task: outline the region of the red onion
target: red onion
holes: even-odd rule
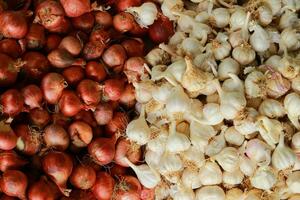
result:
[[[113,19],[110,13],[106,11],[97,11],[99,12],[95,12],[95,19],[96,23],[102,27],[107,28],[112,26],[113,24]]]
[[[74,121],[69,127],[68,131],[73,144],[77,147],[85,147],[91,142],[93,137],[93,133],[92,129],[89,124],[86,123],[82,121]]]
[[[134,16],[132,14],[125,12],[121,12],[119,13],[113,17],[113,25],[116,30],[123,33],[130,31],[132,29],[133,29],[135,21]]]
[[[100,103],[96,108],[96,110],[94,112],[94,116],[99,126],[100,125],[106,125],[112,119],[113,115],[113,110],[112,106],[108,103]]]
[[[48,59],[52,65],[58,68],[64,68],[68,67],[72,65],[78,65],[82,66],[85,65],[85,61],[82,59],[75,59],[67,50],[63,49],[57,49],[52,51],[47,55]]]
[[[103,53],[102,57],[103,61],[110,67],[115,69],[113,70],[116,72],[120,72],[123,68],[123,66],[125,62],[127,57],[126,54],[125,50],[122,46],[118,44],[115,44],[111,46]]]
[[[108,138],[101,138],[101,137],[93,140],[88,146],[88,151],[94,162],[100,165],[105,165],[111,163],[115,155],[115,151],[116,137]]]
[[[18,200],[18,198],[13,197],[3,194],[2,196],[1,194],[0,200]]]
[[[42,54],[38,52],[26,52],[26,53],[23,57],[23,59],[25,63],[24,67],[25,71],[30,78],[40,79],[49,71],[50,65],[49,61],[48,61],[47,57]]]
[[[105,44],[99,43],[96,44],[92,42],[89,42],[85,44],[83,52],[84,58],[87,60],[91,60],[95,59],[100,58],[103,53],[104,50],[106,46]]]
[[[100,101],[102,96],[101,92],[102,90],[102,86],[98,85],[100,84],[92,80],[86,79],[84,79],[78,84],[76,90],[78,95],[83,101],[86,105],[96,106]]]
[[[127,115],[126,114],[126,113],[119,112],[115,112],[112,119],[106,126],[106,134],[111,135],[117,133],[123,133],[125,130],[127,126],[129,120]]]
[[[114,164],[112,168],[110,169],[110,173],[112,177],[118,177],[126,174],[126,172],[128,168],[120,166],[121,165]]]
[[[47,148],[52,148],[56,149],[60,151],[63,151],[67,149],[69,145],[70,141],[69,135],[68,134],[63,127],[57,124],[50,124],[52,125],[48,125],[44,130],[43,139],[45,144]]]
[[[69,67],[64,69],[62,73],[62,74],[69,85],[77,85],[84,77],[84,69],[80,66],[71,66]]]
[[[70,191],[72,190],[68,190],[66,184],[68,179],[72,172],[73,166],[73,162],[69,155],[65,153],[56,151],[51,151],[43,158],[42,162],[42,166],[44,171],[56,184],[59,188],[62,193],[66,196],[69,196]]]
[[[71,55],[75,56],[79,55],[83,47],[83,45],[81,41],[77,38],[72,36],[67,36],[63,38],[59,46],[60,49],[64,49],[68,51]]]
[[[7,124],[3,121],[0,121],[0,149],[3,150],[10,150],[16,147],[17,141],[17,137],[9,124]]]
[[[146,61],[141,57],[131,57],[125,62],[124,67],[124,72],[126,75],[129,82],[135,82],[140,81],[141,76],[144,74],[145,74],[145,69]]]
[[[55,49],[57,49],[62,39],[59,35],[55,34],[51,34],[47,37],[46,42],[46,51],[49,52]]]
[[[62,95],[63,90],[67,87],[66,83],[62,75],[61,75],[57,73],[48,73],[42,80],[41,85],[41,89],[43,93],[43,95],[46,101],[51,104],[55,104],[58,103],[59,100]]]
[[[119,79],[109,79],[104,82],[104,96],[108,99],[114,101],[116,101],[120,99],[122,94],[124,90],[124,81]]]
[[[59,108],[62,114],[67,117],[71,117],[75,116],[78,112],[84,108],[79,98],[73,91],[69,90],[64,90],[62,95],[60,99],[58,104],[59,106]]]
[[[7,170],[7,171],[3,173],[2,177],[0,180],[0,185],[2,192],[9,196],[21,198],[19,199],[26,199],[26,191],[28,183],[27,177],[26,176],[23,172],[16,170]]]
[[[31,185],[28,190],[28,199],[31,200],[53,200],[57,199],[59,195],[57,190],[58,190],[54,184],[49,181],[48,181],[46,177],[41,177],[39,180]]]
[[[98,173],[97,171],[97,176],[96,181],[92,189],[92,191],[94,195],[97,199],[105,200],[109,200],[112,199],[114,191],[115,183],[114,179],[108,174],[109,173],[99,171]]]
[[[70,195],[70,197],[63,197],[59,200],[80,200],[78,199],[83,200],[97,200],[94,196],[92,192],[88,190],[83,190],[76,189],[72,190],[72,191]]]
[[[141,37],[145,36],[148,32],[149,29],[144,27],[142,27],[136,22],[134,22],[133,27],[129,32],[130,34],[137,37]]]
[[[128,140],[124,138],[120,138],[117,143],[116,147],[116,151],[114,159],[115,163],[121,166],[125,167],[129,167],[129,165],[124,160],[125,157],[135,164],[139,162],[142,154],[140,147],[141,146],[136,145]]]
[[[15,83],[16,82],[19,70],[25,63],[20,61],[20,60],[15,61],[10,57],[5,54],[1,53],[0,54],[0,61],[1,59],[0,66],[0,87],[8,86]]]
[[[155,198],[155,189],[149,189],[142,186],[141,194],[140,196],[141,200],[154,200]]]
[[[37,153],[40,150],[41,146],[41,133],[25,124],[18,124],[14,129],[15,132],[18,137],[17,145],[17,149],[26,155],[33,155]]]
[[[91,79],[95,81],[100,82],[106,79],[107,73],[103,64],[95,61],[91,61],[89,62],[88,62],[85,68],[85,71],[87,78]]]
[[[1,151],[0,154],[0,170],[3,172],[8,171],[6,170],[18,169],[22,167],[28,163],[29,162],[19,156],[18,154],[13,151]]]
[[[136,103],[135,94],[135,90],[133,86],[134,85],[128,84],[125,87],[125,89],[122,94],[119,101],[120,101],[121,104],[127,106],[125,107],[130,108],[134,107],[135,103]]]
[[[2,107],[2,112],[7,115],[11,117],[13,117],[17,115],[23,111],[24,103],[24,99],[22,95],[18,90],[14,89],[8,89],[10,90],[6,90],[1,96],[0,99],[0,103]]]
[[[85,190],[89,189],[93,186],[96,181],[96,174],[95,170],[91,167],[86,165],[77,165],[73,170],[71,175],[70,177],[70,181],[73,186],[77,188]]]
[[[45,110],[40,108],[35,108],[29,111],[29,117],[32,124],[40,128],[42,128],[48,124],[50,120],[50,116],[48,111]]]
[[[26,19],[25,13],[20,11],[5,11],[1,13],[0,14],[0,31],[3,36],[7,38],[14,38],[19,39],[24,38],[28,30],[28,27]]]
[[[20,57],[22,53],[22,49],[20,45],[17,41],[18,40],[12,39],[4,39],[0,41],[0,52],[8,55],[14,58],[16,58]]]
[[[173,22],[169,20],[166,16],[160,15],[160,16],[149,28],[149,35],[152,41],[156,43],[160,43],[167,42],[170,37],[174,34],[174,29]]]
[[[138,38],[133,38],[135,39],[128,39],[122,42],[121,44],[124,48],[128,56],[128,57],[132,57],[136,56],[140,57],[144,56],[144,50],[145,46],[143,41],[142,40]]]
[[[43,98],[43,94],[40,88],[37,86],[33,84],[29,85],[28,85],[23,88],[22,91],[21,90],[23,96],[25,105],[26,105],[31,109],[36,108],[40,108],[42,106]]]
[[[103,29],[97,29],[92,32],[91,33],[89,38],[90,42],[97,44],[108,44],[110,42],[111,38],[111,34],[107,31]]]
[[[140,200],[140,197],[142,189],[141,185],[137,178],[136,178],[132,176],[122,176],[120,181],[117,188],[118,188],[116,192],[116,200],[123,200],[127,199],[134,200]]]
[[[60,0],[60,2],[62,5],[65,11],[67,16],[70,17],[78,17],[86,13],[91,11],[90,4],[90,0]]]
[[[32,49],[40,49],[44,46],[46,42],[45,29],[44,27],[38,24],[34,23],[32,23],[26,36],[27,44],[27,48]]]
[[[71,118],[65,116],[61,113],[53,113],[52,116],[52,120],[53,124],[59,125],[61,126],[65,129],[67,129],[70,123],[71,119]]]
[[[127,11],[125,10],[131,7],[134,7],[139,6],[143,3],[142,2],[141,0],[117,0],[115,4],[115,7],[118,12]]]
[[[69,32],[71,29],[72,28],[70,20],[66,18],[61,18],[60,23],[57,27],[48,29],[51,32],[65,34]]]
[[[79,120],[84,122],[88,124],[92,127],[95,128],[97,125],[97,123],[95,119],[94,120],[93,112],[90,110],[82,110],[76,115],[75,115],[73,119],[75,120]]]
[[[88,12],[90,13],[86,13],[78,17],[75,17],[71,19],[72,23],[72,24],[75,28],[80,30],[87,31],[91,30],[93,27],[95,22],[95,18],[92,12]]]
[[[7,4],[5,0],[0,0],[0,12],[2,12],[7,9],[8,5],[7,7]]]

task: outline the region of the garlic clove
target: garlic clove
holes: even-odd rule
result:
[[[283,117],[286,113],[282,103],[276,100],[272,99],[266,99],[260,104],[259,109],[260,114],[264,115],[270,118],[276,118]]]
[[[201,181],[198,176],[199,173],[198,170],[189,168],[185,168],[185,169],[182,174],[181,179],[182,183],[188,188],[195,189],[200,188],[202,185]]]
[[[275,184],[277,180],[277,177],[274,171],[271,167],[266,166],[262,166],[257,169],[252,177],[250,177],[250,181],[252,186],[258,189],[266,190],[270,190]]]
[[[296,171],[292,173],[287,177],[286,183],[288,187],[289,192],[294,193],[300,193],[300,171]]]
[[[195,200],[225,200],[225,193],[223,189],[221,187],[217,186],[205,186],[201,188],[196,190],[196,196]]]
[[[239,170],[234,170],[236,171],[228,172],[226,170],[223,174],[223,185],[226,187],[234,187],[236,185],[241,184],[244,178],[244,174]]]
[[[232,126],[227,129],[226,130],[224,135],[225,137],[226,142],[228,142],[228,143],[233,145],[240,146],[242,145],[245,139],[244,135],[243,135],[239,132]]]
[[[222,168],[224,170],[228,172],[232,172],[237,170],[239,166],[239,155],[238,150],[233,147],[225,147],[222,151],[215,156],[214,157],[218,163]]]
[[[211,185],[220,184],[222,181],[222,172],[218,164],[217,164],[213,162],[206,162],[200,169],[198,178],[200,179],[202,184],[205,185]]]

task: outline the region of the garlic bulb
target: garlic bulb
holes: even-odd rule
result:
[[[287,95],[286,94],[284,101],[284,108],[286,109],[287,113],[289,119],[298,130],[300,130],[300,125],[299,121],[300,117],[300,106],[299,108],[300,102],[300,95],[299,95],[295,93],[291,93]]]
[[[224,138],[224,133],[223,130],[220,134],[214,137],[210,140],[208,145],[206,146],[205,150],[205,154],[209,156],[213,156],[219,153],[226,145],[225,136]]]
[[[296,171],[292,173],[287,177],[286,183],[288,187],[289,192],[294,193],[300,193],[300,171]]]
[[[181,46],[182,49],[185,54],[193,57],[198,54],[203,52],[203,48],[200,42],[200,40],[199,42],[196,38],[190,37],[188,38],[186,38],[182,41]]]
[[[272,22],[273,18],[273,13],[271,8],[267,5],[264,5],[260,6],[257,10],[259,16],[258,17],[259,21],[261,25],[266,26],[270,24]]]
[[[264,74],[261,72],[256,70],[248,74],[245,80],[245,91],[248,97],[254,98],[261,97],[265,97],[266,95],[266,78]]]
[[[296,158],[296,156],[294,152],[288,147],[284,144],[284,136],[282,132],[281,134],[279,143],[275,149],[272,155],[272,165],[278,170],[284,170],[291,167],[295,164]]]
[[[150,150],[155,152],[162,153],[165,151],[165,148],[168,137],[168,132],[164,130],[160,130],[160,131],[157,136],[157,137],[154,138],[148,141],[147,146],[149,149]]]
[[[299,75],[293,79],[292,80],[292,85],[291,86],[293,90],[299,94],[300,92],[300,75]]]
[[[217,186],[205,186],[201,188],[196,190],[196,196],[195,200],[225,200],[225,193],[223,189],[221,187]]]
[[[161,157],[159,166],[158,167],[159,172],[169,181],[173,183],[175,183],[179,181],[180,179],[180,172],[181,172],[183,168],[183,164],[179,156],[175,154],[167,153],[167,152]]]
[[[247,157],[248,156],[243,155],[240,159],[239,168],[242,173],[247,176],[249,176],[253,175],[254,171],[255,171],[257,166],[256,165],[255,161],[252,160]]]
[[[226,130],[224,135],[226,142],[228,142],[230,144],[238,146],[242,145],[245,139],[244,135],[243,135],[239,132],[232,126],[227,129]]]
[[[242,36],[242,31],[240,30],[236,30],[238,31],[231,32],[229,35],[229,41],[232,47],[234,48],[238,46],[242,45],[243,41],[244,43],[244,38]]]
[[[230,21],[230,26],[232,31],[234,31],[238,29],[242,28],[246,20],[247,15],[245,11],[242,9],[237,9],[231,14]]]
[[[250,37],[250,43],[253,49],[258,52],[263,52],[267,50],[270,46],[270,39],[267,31],[264,30],[260,25],[256,24],[255,25],[251,27],[251,30],[255,31],[254,32]]]
[[[146,81],[142,82],[134,82],[133,85],[135,88],[135,96],[138,102],[145,103],[151,100],[152,96],[153,85],[152,84],[150,81]]]
[[[239,155],[238,150],[232,147],[225,147],[222,151],[215,156],[215,158],[218,163],[222,168],[224,170],[228,172],[232,172],[237,170],[239,166]]]
[[[223,182],[226,186],[233,187],[235,185],[241,184],[243,180],[244,176],[244,174],[239,170],[234,170],[236,171],[229,172],[225,171],[223,174]]]
[[[228,10],[229,9],[223,8],[217,8],[213,10],[211,14],[211,23],[215,26],[219,28],[223,28],[227,26],[229,24],[230,18],[230,14]]]
[[[170,62],[170,55],[165,51],[159,48],[154,48],[145,56],[145,60],[152,66],[155,66],[161,64],[166,64]]]
[[[190,200],[195,198],[195,195],[192,189],[184,186],[178,185],[180,186],[176,185],[172,185],[174,186],[171,186],[171,190],[170,195],[172,198],[172,199],[177,200]]]
[[[272,99],[266,99],[260,104],[259,109],[260,114],[264,115],[270,118],[274,118],[283,117],[286,113],[285,111],[282,103],[276,100]]]
[[[263,166],[262,166],[257,169],[252,177],[250,177],[250,181],[252,186],[256,188],[264,190],[268,190],[272,188],[275,184],[277,180],[277,177],[274,171],[271,167]]]
[[[226,200],[238,200],[242,199],[243,195],[243,191],[241,189],[237,188],[233,188],[229,190],[226,192]]]
[[[143,3],[140,7],[131,7],[126,10],[128,12],[135,16],[135,18],[138,23],[141,27],[147,27],[153,24],[154,22],[157,18],[158,12],[157,8],[155,4],[151,2],[145,2],[147,3]]]
[[[234,74],[238,74],[240,72],[240,68],[239,63],[232,58],[230,57],[229,57],[222,60],[218,67],[218,77],[220,80],[224,80],[230,77],[228,75],[229,73]]]
[[[281,40],[285,46],[288,50],[297,50],[300,46],[300,34],[295,31],[297,30],[290,28],[285,28],[281,33]]]
[[[181,153],[180,155],[183,161],[184,165],[188,168],[199,168],[203,166],[205,162],[205,160],[204,153],[200,151],[200,150],[193,146],[191,146],[188,150]]]
[[[210,125],[214,125],[218,124],[223,121],[224,117],[223,116],[220,112],[220,108],[219,104],[213,103],[208,103],[204,105],[203,110],[203,117],[204,119],[199,120],[199,122],[205,124]]]
[[[202,185],[200,178],[198,177],[199,173],[198,170],[187,168],[186,167],[184,171],[183,171],[181,179],[183,183],[185,186],[185,187],[189,188],[194,189],[200,188]]]
[[[199,173],[199,179],[200,179],[202,184],[205,185],[211,185],[220,184],[222,181],[222,172],[220,168],[217,163],[211,162],[207,162],[200,168]]]
[[[300,152],[300,132],[298,132],[293,135],[291,145],[294,151],[296,152]]]
[[[167,100],[171,94],[172,92],[172,85],[168,82],[163,82],[159,85],[155,86],[153,90],[152,91],[152,95],[153,99],[154,99],[159,102],[164,104],[168,101]]]
[[[162,182],[157,186],[155,188],[155,198],[158,200],[163,200],[167,198],[170,194],[170,188],[166,183]]]
[[[278,15],[280,11],[282,6],[281,4],[281,0],[265,0],[266,5],[268,5],[268,6],[272,11],[273,16]]]
[[[271,161],[271,150],[269,146],[265,143],[262,141],[258,139],[251,139],[246,143],[246,147],[245,152],[248,157],[253,161],[259,165],[263,166],[264,165],[269,165],[269,164]]]
[[[266,81],[267,93],[268,96],[275,99],[280,97],[284,95],[289,91],[291,86],[290,81],[284,78],[283,78],[281,74],[277,72],[269,72],[271,73]]]
[[[164,15],[166,16],[171,20],[175,20],[176,18],[177,17],[173,14],[174,10],[175,12],[179,12],[183,10],[184,4],[182,0],[164,0],[161,6],[161,9]]]
[[[258,130],[256,122],[256,117],[258,116],[258,112],[253,108],[250,107],[245,109],[243,114],[244,116],[240,119],[234,119],[234,126],[236,130],[240,132],[240,133],[244,135],[248,135],[253,133],[257,131]]]
[[[158,169],[159,164],[161,163],[159,163],[160,161],[161,156],[162,158],[163,153],[159,152],[156,152],[149,149],[146,150],[148,151],[146,151],[144,156],[145,162],[146,162],[148,166],[150,166],[155,169]]]
[[[250,46],[246,44],[241,44],[243,45],[234,48],[232,52],[232,55],[234,59],[238,61],[241,65],[245,65],[249,64],[254,61],[256,55],[254,50]]]
[[[298,18],[296,13],[291,11],[287,9],[285,11],[284,9],[284,14],[281,15],[279,23],[279,28],[283,30],[283,29],[291,27],[297,22]]]

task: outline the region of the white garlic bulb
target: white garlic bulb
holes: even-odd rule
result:
[[[248,74],[245,80],[245,91],[248,97],[254,98],[267,96],[266,95],[266,78],[264,74],[262,72],[258,71],[254,71]]]
[[[267,31],[260,26],[261,25],[256,24],[255,25],[251,27],[251,30],[255,31],[254,32],[250,37],[250,43],[253,49],[257,52],[263,52],[267,50],[270,46],[271,41]]]
[[[170,126],[169,127],[169,135],[166,142],[166,150],[169,152],[173,153],[177,153],[182,152],[189,149],[190,147],[190,141],[187,136],[180,132],[176,131],[176,122],[172,122]]]
[[[211,14],[212,20],[214,25],[219,28],[223,28],[229,24],[230,18],[230,14],[228,10],[229,9],[223,8],[217,8],[213,10]]]
[[[218,77],[220,80],[224,80],[230,77],[228,75],[229,73],[233,74],[237,74],[236,75],[240,72],[240,68],[239,63],[232,58],[230,57],[229,57],[222,60],[218,67]]]
[[[220,184],[222,181],[222,172],[218,164],[217,164],[213,162],[207,162],[200,168],[199,173],[199,179],[200,179],[202,184],[205,185],[211,185]]]
[[[142,27],[147,27],[153,24],[154,22],[157,18],[158,12],[157,8],[155,4],[151,2],[146,2],[141,5],[142,6],[136,7],[130,7],[125,10],[135,16],[137,23]]]
[[[185,166],[187,167],[196,168],[194,167],[198,168],[202,167],[205,163],[205,160],[204,153],[202,152],[197,148],[193,146],[191,146],[188,150],[181,153],[180,154],[181,157]]]
[[[234,126],[227,128],[224,135],[225,136],[225,140],[230,144],[238,146],[242,145],[245,139],[244,135],[243,135],[238,131],[236,130]]]
[[[232,31],[234,31],[243,27],[246,20],[247,15],[245,11],[242,9],[237,9],[231,14],[230,21],[230,26]]]
[[[242,198],[244,193],[243,192],[241,189],[237,188],[233,188],[231,189],[226,192],[226,200],[238,200]]]
[[[215,158],[218,163],[222,168],[224,170],[228,172],[232,172],[237,170],[239,166],[239,155],[238,150],[233,147],[225,147],[222,151],[215,156]]]
[[[274,171],[271,167],[266,166],[262,166],[257,169],[252,177],[250,177],[250,181],[252,186],[258,189],[267,190],[271,189],[275,184],[277,180],[277,177]]]
[[[288,176],[288,177],[286,181],[286,183],[288,187],[289,192],[294,193],[300,193],[300,171],[296,171],[292,173]]]
[[[261,6],[257,9],[257,10],[259,14],[258,18],[261,25],[265,26],[269,25],[272,21],[273,20],[273,16],[272,9],[267,5],[263,5]]]
[[[217,186],[205,186],[201,188],[196,190],[196,196],[195,200],[225,200],[225,193],[223,189],[221,187]]]
[[[248,157],[259,165],[269,165],[269,164],[271,161],[271,150],[269,146],[267,144],[260,140],[256,138],[254,139],[252,139],[247,142],[245,152]]]
[[[254,61],[256,55],[254,50],[250,46],[246,44],[244,46],[243,44],[240,46],[238,46],[233,49],[232,54],[233,58],[238,61],[241,65],[247,65]]]
[[[272,99],[266,99],[260,104],[259,109],[260,114],[264,115],[270,118],[276,118],[283,117],[286,113],[282,103],[276,100]]]
[[[223,174],[223,183],[226,184],[226,185],[231,187],[235,185],[241,184],[243,180],[244,176],[244,175],[240,170],[236,170],[231,172],[225,171]]]
[[[293,135],[291,145],[294,151],[299,152],[300,150],[300,132],[298,132]]]
[[[239,168],[242,173],[247,176],[249,176],[253,175],[254,171],[255,171],[257,166],[256,165],[255,161],[252,160],[247,157],[248,156],[243,155],[240,159]]]
[[[298,50],[296,49],[300,48],[300,37],[299,33],[296,32],[296,29],[289,28],[285,28],[281,33],[281,40],[285,46],[288,50]]]
[[[168,17],[171,20],[175,20],[176,18],[176,17],[173,13],[174,11],[179,12],[183,10],[184,4],[182,0],[164,0],[161,6],[161,9],[164,15]]]
[[[201,181],[199,177],[199,173],[198,170],[187,168],[186,167],[182,174],[181,179],[182,183],[188,188],[195,189],[200,188],[202,185]]]
[[[292,80],[292,85],[291,86],[294,91],[298,93],[300,93],[300,75],[299,75],[293,79]]]
[[[209,156],[213,156],[219,153],[226,145],[225,136],[224,138],[224,133],[223,130],[220,134],[214,137],[210,140],[208,145],[206,146],[205,150],[205,154]]]
[[[300,125],[299,121],[300,117],[300,106],[299,108],[300,102],[300,95],[299,95],[295,93],[291,93],[287,95],[286,94],[284,101],[284,108],[286,109],[287,113],[289,119],[295,127],[299,130],[300,130]]]
[[[243,114],[244,114],[244,117],[241,119],[234,119],[234,125],[235,129],[241,133],[243,135],[248,135],[253,133],[257,131],[258,130],[256,122],[256,119],[258,115],[258,113],[254,108],[248,107],[250,108],[246,108]]]

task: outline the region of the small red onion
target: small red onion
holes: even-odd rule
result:
[[[124,48],[129,58],[130,57],[136,57],[134,56],[140,57],[144,56],[144,50],[145,46],[143,41],[141,39],[137,38],[132,38],[134,39],[128,39],[122,42],[121,44]]]
[[[95,128],[97,125],[97,123],[93,115],[93,112],[90,110],[82,110],[76,115],[75,115],[73,119],[75,120],[79,120],[84,122],[88,124],[92,127]]]
[[[149,28],[149,35],[151,40],[156,43],[160,43],[167,42],[170,37],[174,34],[174,27],[173,22],[169,20],[166,16],[162,15],[160,15],[160,16]]]
[[[40,88],[37,86],[33,84],[29,85],[28,85],[23,88],[22,91],[21,91],[24,98],[24,103],[31,109],[36,108],[40,108],[42,106],[43,98],[43,94]]]
[[[144,27],[142,27],[136,22],[134,22],[133,27],[129,32],[131,35],[138,37],[143,37],[147,34],[149,29]]]
[[[14,58],[16,58],[20,57],[22,53],[22,49],[20,45],[17,41],[18,40],[12,39],[4,39],[0,41],[0,52],[8,55]]]
[[[112,135],[116,133],[123,133],[125,130],[128,124],[129,120],[128,115],[127,117],[126,113],[119,112],[115,112],[111,121],[107,124],[105,128],[106,132],[106,134],[111,135]]]
[[[97,176],[96,181],[92,189],[92,191],[94,195],[97,199],[101,199],[106,200],[112,199],[114,191],[115,186],[115,182],[114,180],[108,173],[99,171],[98,173],[97,171]]]
[[[77,147],[85,147],[91,142],[93,137],[93,133],[92,129],[89,124],[86,123],[82,121],[74,121],[69,127],[68,131],[73,144]]]
[[[28,161],[27,161],[21,157],[16,153],[13,151],[1,151],[0,154],[0,170],[3,172],[8,171],[6,170],[18,169],[22,167],[28,163]]]
[[[24,99],[22,95],[18,90],[14,89],[8,89],[10,90],[6,90],[1,96],[0,99],[0,103],[2,107],[2,112],[7,115],[11,117],[13,117],[17,115],[23,111],[24,103]]]
[[[123,167],[119,165],[115,164],[114,164],[112,168],[110,169],[110,173],[112,177],[119,177],[125,175],[127,172],[128,167],[127,169],[127,167]]]
[[[95,18],[92,12],[89,12],[77,17],[75,17],[71,19],[72,23],[72,24],[75,28],[80,30],[87,31],[91,30],[93,27],[95,22]]]
[[[123,68],[123,66],[127,58],[125,50],[122,46],[118,44],[115,44],[111,46],[103,53],[102,58],[105,63],[106,64],[111,68],[113,68],[115,72],[121,72]]]
[[[16,147],[17,141],[17,137],[9,124],[7,124],[3,121],[0,121],[0,149],[3,150],[11,150]]]
[[[29,111],[29,117],[32,124],[40,128],[42,128],[48,124],[50,120],[50,117],[49,112],[43,109],[39,108],[34,108]]]
[[[90,0],[60,0],[60,2],[62,5],[65,11],[67,16],[70,17],[78,17],[86,13],[91,11],[90,2]]]
[[[72,65],[77,65],[82,66],[86,64],[84,60],[79,58],[77,59],[74,58],[67,50],[63,49],[57,49],[52,51],[47,55],[48,59],[52,65],[58,68],[64,68],[68,67]]]
[[[24,67],[25,71],[30,78],[40,79],[49,71],[50,65],[49,61],[48,61],[47,57],[42,54],[38,52],[33,52],[27,52],[26,53],[23,57],[23,59],[25,63]]]
[[[141,200],[140,196],[141,196],[142,187],[140,183],[136,177],[130,176],[124,176],[120,177],[120,181],[121,180],[118,184],[119,187],[118,188],[116,191],[116,200],[130,199],[131,200]]]
[[[46,177],[41,177],[39,180],[31,185],[30,186],[28,190],[28,199],[31,200],[54,200],[58,198],[59,196],[57,187],[52,183],[53,182],[48,181]]]
[[[67,117],[71,117],[75,116],[78,112],[82,110],[84,107],[79,98],[73,91],[69,90],[64,90],[62,95],[58,103],[59,107],[60,110],[63,115]]]
[[[95,184],[96,180],[96,174],[95,170],[91,167],[86,165],[77,165],[73,170],[71,175],[70,177],[70,181],[73,186],[80,189],[85,190],[89,189]]]
[[[55,34],[51,34],[47,37],[46,42],[46,51],[49,52],[55,49],[57,49],[62,39],[59,35]]]
[[[19,60],[15,61],[10,57],[5,54],[1,53],[0,54],[0,61],[1,59],[0,66],[0,87],[3,87],[11,85],[15,83],[17,79],[18,73],[20,69],[25,63]]]
[[[136,7],[141,5],[142,3],[142,1],[140,0],[117,0],[115,4],[115,7],[118,12],[126,11],[128,8],[132,7]]]
[[[141,146],[136,145],[132,143],[128,140],[124,138],[120,138],[117,143],[116,146],[116,151],[114,159],[115,163],[121,166],[125,167],[129,167],[129,165],[124,160],[124,158],[126,158],[135,164],[139,162],[142,154],[140,147]]]
[[[78,84],[76,90],[78,95],[83,101],[86,105],[96,106],[100,101],[102,96],[102,86],[98,85],[100,84],[90,79],[84,79]]]
[[[3,173],[1,180],[0,178],[0,183],[1,191],[7,195],[9,196],[16,197],[20,199],[26,199],[26,191],[28,183],[27,177],[26,176],[23,172],[16,170],[7,170],[7,171]]]
[[[145,69],[146,61],[141,57],[131,57],[125,62],[124,67],[124,72],[126,75],[129,82],[135,82],[140,81],[141,75],[142,77],[143,73],[144,75],[146,70]]]
[[[105,98],[110,99],[108,100],[116,101],[120,99],[122,94],[124,90],[124,81],[119,79],[109,79],[104,82],[104,94]]]
[[[108,103],[100,103],[96,108],[96,110],[94,112],[94,116],[99,126],[100,125],[106,125],[112,119],[113,115],[113,110],[112,106]]]
[[[81,41],[77,38],[72,36],[67,36],[63,38],[59,46],[60,49],[64,49],[68,51],[71,55],[75,56],[79,55],[83,47],[83,45]]]
[[[135,22],[134,16],[132,14],[125,12],[121,12],[119,13],[113,17],[113,25],[116,30],[122,33],[124,33],[129,31],[133,29]]]
[[[91,61],[89,62],[88,62],[85,68],[85,71],[87,78],[91,79],[95,81],[100,82],[106,79],[107,73],[103,64],[95,61]]]
[[[27,48],[32,49],[41,49],[45,44],[46,43],[45,28],[41,25],[34,23],[32,23],[26,36],[27,46]]]
[[[113,19],[110,13],[106,11],[97,11],[99,12],[95,12],[95,19],[96,23],[102,27],[107,28],[112,26],[113,24]]]
[[[76,85],[83,79],[84,79],[84,70],[82,66],[71,66],[69,67],[64,69],[62,73],[62,74],[69,85],[75,86]]]
[[[132,84],[127,84],[125,87],[125,88],[122,94],[121,95],[120,100],[119,100],[121,104],[127,107],[128,108],[133,108],[136,102],[135,93],[135,89]]]
[[[49,124],[44,130],[43,139],[45,144],[47,148],[53,148],[62,151],[66,150],[68,148],[70,141],[69,135],[62,126],[61,126],[57,124]]]
[[[21,39],[22,38],[27,34],[28,28],[25,13],[21,11],[5,11],[1,13],[0,14],[0,32],[4,37],[9,38]]]
[[[96,44],[92,42],[89,42],[85,44],[83,51],[84,58],[87,60],[91,60],[95,59],[100,58],[103,53],[105,48],[106,48],[106,45],[101,43],[98,43]]]

